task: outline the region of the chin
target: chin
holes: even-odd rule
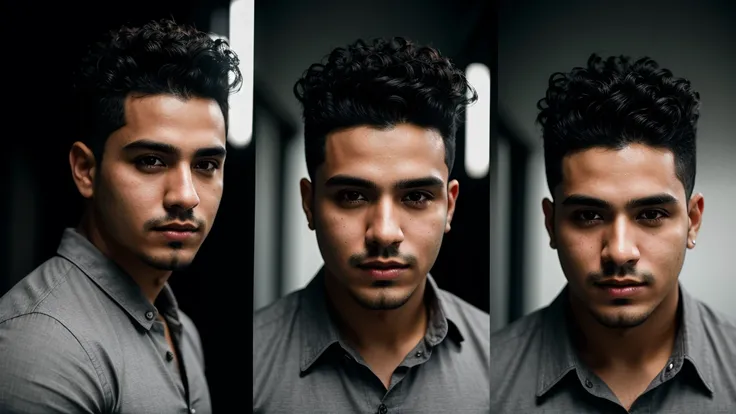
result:
[[[610,328],[616,328],[621,329],[637,327],[647,321],[653,310],[641,305],[624,305],[624,306],[612,309],[611,306],[591,310],[593,316],[600,324]]]
[[[400,308],[408,302],[414,294],[415,290],[414,286],[402,286],[398,285],[398,281],[377,281],[368,286],[362,286],[356,289],[350,289],[351,296],[364,308],[374,310],[391,310]]]
[[[139,256],[145,264],[159,270],[173,271],[185,269],[193,262],[196,252],[189,249],[158,248],[143,252]]]

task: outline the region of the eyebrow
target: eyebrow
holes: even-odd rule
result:
[[[180,149],[173,145],[146,139],[142,139],[128,144],[122,149],[125,151],[145,150],[180,156]],[[195,153],[195,158],[204,157],[215,157],[224,158],[226,155],[226,149],[222,146],[199,148]]]
[[[626,209],[633,209],[650,206],[673,204],[677,204],[677,198],[669,194],[664,193],[630,200],[626,204]],[[573,194],[568,197],[561,203],[566,206],[586,206],[604,209],[611,209],[612,205],[607,201],[592,197],[577,194]]]
[[[341,186],[365,188],[365,189],[376,190],[379,186],[372,181],[357,177],[345,175],[336,175],[327,180],[325,184],[326,187],[337,187]],[[397,181],[394,185],[394,189],[403,190],[416,188],[437,187],[444,186],[444,181],[438,177],[430,176],[426,177],[402,180]]]

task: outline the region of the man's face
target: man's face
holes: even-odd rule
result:
[[[168,95],[158,95],[142,98],[127,98],[125,102],[126,125],[112,134],[106,143],[102,160],[95,175],[92,202],[96,218],[94,222],[109,248],[126,257],[133,257],[154,268],[164,270],[175,270],[189,265],[213,225],[223,191],[223,167],[225,159],[225,124],[221,110],[215,101],[195,98],[184,100]]]
[[[311,228],[315,230],[328,277],[339,285],[361,306],[376,310],[395,309],[406,303],[415,291],[424,281],[438,254],[444,233],[448,231],[459,189],[457,181],[448,182],[448,169],[445,163],[445,149],[441,136],[435,131],[407,124],[401,124],[392,129],[384,130],[363,126],[332,133],[326,138],[325,161],[317,170],[314,183],[302,179],[301,187],[304,208]]]
[[[562,268],[568,281],[572,300],[588,310],[597,321],[607,327],[624,328],[637,326],[645,321],[668,296],[677,294],[677,282],[684,260],[686,247],[692,247],[699,228],[703,205],[702,195],[697,194],[687,201],[684,186],[675,174],[675,159],[672,152],[636,144],[617,150],[595,148],[572,154],[564,158],[562,163],[563,181],[555,190],[555,204],[545,200],[544,209],[552,246],[557,249]]]

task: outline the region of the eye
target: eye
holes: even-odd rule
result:
[[[430,193],[419,191],[415,191],[407,194],[404,198],[404,202],[412,206],[421,207],[425,205],[435,198]]]
[[[345,190],[337,193],[337,200],[341,203],[350,205],[354,205],[362,203],[368,200],[358,191],[350,190]]]
[[[165,165],[161,159],[155,156],[150,156],[146,156],[140,157],[135,160],[135,164],[140,167],[146,169],[150,169],[160,167],[164,167]]]
[[[573,220],[583,224],[588,225],[595,224],[595,222],[603,220],[603,217],[598,213],[594,211],[590,210],[577,211],[573,216]]]
[[[645,210],[640,213],[638,219],[649,223],[650,224],[657,224],[668,216],[663,211],[659,210]]]
[[[204,160],[206,161],[201,161],[196,164],[195,168],[203,170],[207,172],[213,172],[219,168],[221,166],[217,162],[209,160]]]

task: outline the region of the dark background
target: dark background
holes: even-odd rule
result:
[[[0,204],[0,295],[56,252],[64,228],[76,226],[84,205],[71,179],[67,152],[77,137],[70,100],[72,71],[87,45],[100,35],[123,24],[140,25],[152,19],[172,17],[180,23],[190,23],[203,30],[226,36],[229,1],[119,1],[35,2],[4,0],[0,12],[3,44],[0,60],[2,68],[2,162],[0,166],[4,198]],[[495,19],[491,2],[466,0],[375,2],[262,0],[255,5],[255,43],[254,132],[267,123],[274,127],[279,157],[283,156],[282,145],[297,137],[301,122],[290,89],[302,70],[336,46],[344,45],[360,37],[401,35],[435,46],[462,68],[473,62],[483,63],[495,73]],[[257,144],[266,142],[268,137],[255,133],[251,144],[244,148],[228,148],[224,195],[214,227],[189,270],[174,274],[170,281],[180,305],[197,325],[203,342],[208,380],[215,413],[247,411],[251,372],[250,337],[254,273],[254,253],[263,245],[254,232],[255,201],[267,188],[256,188]],[[476,180],[468,177],[463,168],[464,128],[459,128],[454,178],[461,180],[461,193],[452,227],[432,272],[439,285],[487,312],[490,306],[489,174]],[[263,222],[273,229],[276,249],[283,245],[283,220],[277,215]],[[263,279],[278,294],[284,267],[277,274],[265,273]],[[278,164],[271,182],[278,184],[282,165]],[[285,261],[290,258],[277,256],[265,260]]]
[[[494,70],[495,20],[492,2],[467,0],[340,1],[330,0],[270,0],[257,3],[255,17],[255,114],[254,139],[259,154],[256,161],[258,197],[256,209],[256,239],[261,243],[256,248],[255,308],[259,308],[304,285],[321,263],[313,233],[306,233],[306,222],[298,204],[298,179],[307,174],[303,154],[289,158],[303,138],[300,107],[292,92],[293,85],[309,65],[319,61],[335,47],[344,46],[358,39],[400,36],[435,47],[463,70],[471,63],[481,63]],[[445,236],[439,256],[431,272],[440,287],[453,293],[484,311],[489,312],[490,266],[489,208],[490,187],[489,174],[479,178],[470,178],[464,168],[465,146],[465,130],[462,124],[456,136],[457,147],[455,165],[451,176],[460,181],[460,194],[450,232]],[[294,169],[303,169],[303,175],[293,174]],[[295,278],[297,272],[305,273]]]
[[[2,7],[2,100],[2,159],[0,175],[4,181],[3,199],[0,203],[0,295],[33,269],[55,253],[64,227],[77,226],[84,205],[71,179],[67,151],[76,138],[69,104],[71,71],[87,45],[101,34],[122,24],[141,24],[151,19],[174,17],[179,23],[191,23],[208,32],[212,11],[222,7],[227,13],[229,1],[205,1],[140,1],[56,2],[4,1]],[[254,146],[241,149],[228,147],[228,158],[225,169],[225,191],[215,225],[190,269],[172,276],[170,281],[181,307],[196,323],[202,339],[214,412],[225,412],[225,408],[243,406],[242,394],[250,375],[250,339],[238,340],[235,335],[251,333],[249,302],[252,297],[253,241]],[[236,373],[238,380],[227,379]]]

